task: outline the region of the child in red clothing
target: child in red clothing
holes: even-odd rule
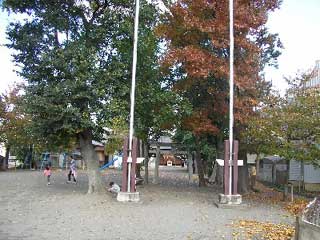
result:
[[[44,169],[44,174],[47,178],[47,185],[50,185],[51,184],[50,181],[51,174],[51,170],[48,165],[47,167],[46,165],[45,171]]]

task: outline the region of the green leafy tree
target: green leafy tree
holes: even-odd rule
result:
[[[163,54],[163,49],[161,41],[155,34],[155,30],[161,21],[160,11],[152,4],[142,1],[140,12],[141,15],[139,29],[138,54],[136,85],[135,118],[134,131],[136,136],[143,141],[146,172],[145,177],[147,175],[149,140],[157,140],[162,134],[167,134],[174,129],[185,114],[189,106],[188,102],[178,94],[172,90],[172,85],[170,85],[170,78],[164,73],[159,64],[159,60]],[[128,121],[129,103],[129,89],[128,85],[121,84],[118,91],[113,97],[107,111],[108,119],[111,121],[107,123],[108,128],[114,129],[112,138],[108,139],[107,148],[113,149],[117,148],[121,145],[122,141],[119,136],[115,136],[119,129],[123,129],[123,127],[116,126],[118,121]],[[115,43],[119,53],[117,56],[117,64],[131,64],[132,44],[132,34],[123,35],[123,41]],[[131,81],[131,77],[130,72],[125,72],[119,82],[125,80],[126,84]],[[124,134],[118,133],[120,136]]]
[[[146,142],[149,138],[157,139],[160,135],[168,130],[172,130],[179,121],[188,107],[183,98],[173,91],[168,81],[167,77],[162,71],[159,64],[159,60],[163,54],[163,49],[161,41],[155,34],[155,30],[161,22],[161,12],[152,4],[142,0],[140,12],[141,16],[139,28],[138,56],[137,69],[137,74],[135,112],[135,134],[141,139]],[[123,119],[129,116],[127,114],[129,107],[129,100],[128,89],[124,91],[119,91],[112,100],[111,107],[109,107],[111,119],[116,118],[121,115]],[[122,64],[131,65],[132,45],[132,34],[123,35],[125,41],[117,42],[116,48],[119,49],[118,64]],[[131,78],[130,72],[122,76],[126,82],[130,82]],[[129,25],[124,27],[133,27]],[[120,85],[123,87],[129,85]]]
[[[91,142],[93,138],[102,139],[104,126],[114,130],[113,137],[109,139],[109,146],[105,149],[110,152],[119,147],[122,141],[118,138],[127,132],[125,125],[128,121],[130,98],[133,30],[133,2],[125,1],[66,1],[60,0],[53,3],[48,1],[4,1],[4,8],[17,13],[28,13],[30,17],[22,21],[11,23],[8,29],[8,37],[11,42],[8,46],[16,50],[15,60],[21,67],[20,73],[28,82],[25,92],[27,111],[32,116],[34,133],[50,142],[52,146],[67,145],[75,141],[80,143],[82,154],[87,163],[89,178],[89,186],[88,193],[92,192],[101,186],[98,170],[98,162]],[[140,12],[136,99],[135,132],[137,136],[147,142],[150,137],[156,138],[165,130],[172,129],[174,125],[182,114],[182,108],[186,105],[181,97],[172,92],[161,75],[158,59],[161,53],[159,46],[159,41],[153,32],[159,18],[159,12],[153,4],[142,1]]]
[[[24,20],[11,23],[7,32],[10,42],[8,46],[16,50],[15,61],[21,68],[20,75],[28,81],[25,91],[27,110],[33,121],[33,130],[54,145],[66,145],[75,140],[79,143],[83,157],[87,163],[89,179],[89,194],[101,188],[101,181],[98,171],[98,162],[92,143],[93,138],[100,139],[104,133],[103,127],[107,126],[120,112],[121,116],[128,116],[129,96],[131,74],[133,22],[133,2],[117,0],[111,1],[69,1],[63,0],[53,1],[12,1],[8,0],[3,2],[3,6],[9,11],[16,13],[26,13],[30,16]],[[152,29],[155,20],[150,12],[154,6],[143,2],[141,12],[140,23],[141,29]],[[155,50],[148,48],[148,41],[145,46],[139,45],[140,56],[147,56]],[[140,76],[145,74],[143,67],[147,68],[152,65],[143,62],[139,63]],[[144,43],[144,32],[139,43]]]
[[[16,86],[7,93],[0,96],[0,141],[5,144],[6,152],[6,156],[2,168],[5,169],[7,168],[8,159],[10,150],[18,151],[27,148],[33,144],[33,137],[31,133],[31,122],[30,116],[25,113],[24,109],[23,100],[23,96],[21,96],[21,87]],[[24,158],[25,150],[24,153],[20,158]]]
[[[285,97],[281,98],[276,95],[271,95],[267,101],[256,111],[256,115],[251,119],[247,130],[244,134],[248,144],[248,148],[253,152],[258,154],[261,153],[273,155],[276,154],[288,160],[294,159],[300,161],[305,161],[319,166],[320,153],[319,142],[320,131],[319,126],[319,112],[320,90],[317,88],[306,88],[305,83],[313,76],[309,73],[303,73],[291,78],[287,79],[289,83],[290,87],[287,91]]]
[[[287,92],[283,108],[284,122],[282,129],[284,129],[282,138],[283,140],[283,148],[278,154],[289,160],[292,159],[309,162],[319,166],[320,152],[320,127],[319,129],[320,119],[319,117],[320,109],[319,105],[320,101],[320,90],[316,87],[306,87],[305,83],[313,77],[313,73],[301,73],[293,78],[287,78],[290,87]]]
[[[111,32],[115,26],[113,18],[121,14],[111,10],[109,3],[103,3],[92,1],[87,3],[74,1],[57,1],[53,2],[45,1],[4,1],[4,6],[10,11],[21,13],[28,13],[30,17],[23,21],[11,23],[7,32],[10,42],[8,46],[16,50],[15,61],[21,65],[20,75],[29,82],[25,90],[28,109],[34,123],[34,128],[37,133],[45,137],[54,144],[69,143],[74,136],[78,139],[83,157],[87,163],[89,179],[89,186],[88,193],[92,193],[101,186],[98,170],[97,158],[92,145],[93,133],[99,127],[93,116],[99,113],[99,109],[108,94],[104,91],[110,81],[107,69],[108,55],[102,57],[106,52],[112,37]]]
[[[283,125],[283,116],[282,111],[283,101],[281,97],[276,93],[270,93],[270,95],[266,96],[255,110],[255,114],[253,114],[248,122],[246,130],[241,133],[241,137],[246,145],[249,153],[260,154],[275,154],[278,150],[283,134],[281,128]]]

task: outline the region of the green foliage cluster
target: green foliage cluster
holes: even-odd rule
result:
[[[290,85],[284,98],[277,95],[270,95],[259,109],[257,109],[257,114],[251,121],[245,134],[250,151],[256,153],[261,153],[273,155],[276,154],[283,157],[288,160],[292,159],[309,162],[315,165],[319,165],[320,155],[320,130],[319,126],[320,100],[320,90],[317,88],[306,88],[305,83],[313,76],[309,73],[303,73],[291,78],[287,79]]]
[[[27,82],[24,89],[23,110],[30,118],[30,129],[35,139],[41,139],[49,147],[53,148],[59,146],[69,147],[70,143],[75,143],[82,133],[89,131],[96,140],[102,140],[108,132],[106,129],[113,129],[114,138],[110,137],[108,149],[110,153],[121,145],[121,137],[128,133],[124,126],[128,124],[130,100],[134,5],[132,1],[117,0],[107,1],[69,1],[63,0],[53,1],[28,1],[21,0],[15,1],[5,0],[2,7],[12,14],[27,16],[11,22],[7,30],[7,35],[10,42],[7,46],[15,50],[14,60],[20,67],[19,73]],[[161,53],[161,43],[154,31],[160,20],[160,12],[153,2],[141,1],[139,30],[135,124],[135,134],[145,141],[151,138],[158,138],[164,131],[172,130],[188,106],[182,98],[171,90],[161,72],[159,61]]]

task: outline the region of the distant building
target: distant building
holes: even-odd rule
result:
[[[290,160],[289,163],[289,176],[288,181],[296,185],[302,183],[305,190],[310,191],[320,191],[320,168],[315,166],[310,163],[302,161]],[[304,87],[309,89],[312,88],[320,88],[320,60],[315,61],[315,66],[312,71],[310,79],[304,83]]]
[[[314,68],[311,74],[311,76],[310,80],[309,80],[305,83],[305,87],[310,88],[316,87],[320,87],[320,60],[317,60]]]
[[[301,183],[302,181],[303,186],[306,191],[320,191],[320,168],[306,162],[300,161],[291,160],[290,162],[289,169],[289,181],[295,185],[298,185],[300,181]]]
[[[258,179],[265,182],[282,185],[287,183],[288,173],[288,168],[287,161],[284,159],[276,155],[272,156],[267,156],[259,160],[259,172]]]

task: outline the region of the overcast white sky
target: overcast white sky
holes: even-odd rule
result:
[[[8,89],[9,85],[15,83],[13,82],[21,81],[20,79],[13,70],[14,69],[14,65],[11,61],[12,59],[11,55],[11,51],[3,45],[3,44],[7,42],[5,34],[5,30],[8,23],[8,19],[9,19],[8,15],[0,10],[0,93],[4,92]]]
[[[269,68],[266,69],[266,76],[268,80],[272,80],[274,87],[283,93],[286,87],[286,84],[282,76],[292,76],[299,70],[306,70],[314,67],[315,61],[320,58],[320,0],[284,0],[280,10],[278,10],[270,15],[268,25],[271,32],[279,34],[285,48],[282,52],[282,54],[279,59],[279,69]],[[11,61],[11,51],[4,46],[0,46],[0,92],[6,91],[10,85],[21,80],[14,72],[14,65]],[[6,43],[5,33],[5,29],[9,19],[6,13],[0,12],[0,44]]]
[[[294,76],[298,70],[304,71],[314,67],[316,60],[320,60],[320,0],[284,0],[280,10],[278,10],[270,15],[268,25],[271,32],[275,33],[279,33],[280,37],[285,49],[283,49],[282,54],[279,59],[279,69],[266,68],[266,76],[268,80],[272,80],[274,87],[283,93],[287,85],[282,76]]]

